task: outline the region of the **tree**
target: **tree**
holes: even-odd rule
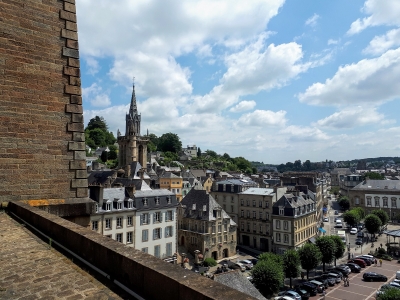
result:
[[[114,145],[110,145],[109,148],[110,152],[108,154],[108,158],[109,160],[113,160],[118,158],[117,147]]]
[[[364,209],[360,207],[355,207],[357,208],[353,208],[352,211],[354,211],[359,215],[359,219],[360,221],[365,218],[365,211]]]
[[[89,130],[89,138],[94,142],[95,146],[95,148],[98,147],[104,147],[107,145],[106,142],[106,136],[104,131],[99,128],[94,128],[96,129]]]
[[[335,257],[336,249],[336,245],[334,241],[329,237],[331,236],[321,236],[323,237],[318,237],[316,241],[316,244],[320,251],[322,255],[322,259],[321,260],[323,264],[323,270],[325,273],[325,264],[328,263],[328,264],[332,263]]]
[[[331,187],[330,192],[332,194],[337,195],[339,193],[340,189],[339,187],[333,186],[335,187]]]
[[[368,176],[369,179],[379,180],[381,180],[385,179],[384,175],[379,173],[373,172],[367,172],[363,174],[365,180]]]
[[[333,236],[329,236],[334,243],[335,243],[336,249],[335,254],[334,252],[335,262],[335,267],[336,265],[336,260],[341,258],[344,255],[346,247],[344,243],[340,237],[336,235],[331,235]]]
[[[158,149],[163,152],[168,152],[166,151],[177,153],[182,150],[182,143],[178,135],[173,133],[166,133],[161,136],[158,141]]]
[[[381,209],[377,210],[374,210],[370,213],[376,215],[381,221],[382,225],[380,226],[386,225],[388,223],[389,219],[389,217],[387,213],[383,210],[379,210]]]
[[[253,279],[253,283],[258,290],[259,290],[261,294],[268,298],[274,293],[278,292],[281,285],[284,279],[283,268],[282,270],[282,265],[278,263],[274,260],[264,260],[260,259],[256,265],[252,268],[251,274]]]
[[[197,157],[201,157],[201,150],[199,146],[197,152]]]
[[[339,198],[338,202],[342,209],[343,210],[348,210],[350,206],[350,202],[348,197],[347,196],[343,196]]]
[[[259,255],[259,260],[272,261],[277,263],[281,265],[283,264],[283,261],[282,256],[274,254],[274,253],[269,252],[265,252]]]
[[[246,159],[242,157],[237,157],[233,159],[234,164],[240,169],[238,170],[245,171],[249,168],[251,171],[252,165],[247,159]]]
[[[94,118],[90,119],[90,120],[87,127],[85,128],[88,130],[100,129],[102,131],[108,131],[108,128],[106,123],[103,117],[95,116]]]
[[[217,158],[218,156],[218,155],[215,151],[211,150],[206,150],[205,153],[211,157],[213,158]]]
[[[293,165],[294,169],[294,170],[299,171],[301,170],[302,166],[301,160],[296,160]]]
[[[307,243],[301,247],[298,251],[301,264],[302,268],[306,270],[307,274],[307,280],[309,277],[309,271],[318,267],[322,259],[322,255],[318,247],[315,245],[311,243]]]
[[[107,151],[103,151],[100,158],[101,158],[102,162],[107,162],[108,158],[108,152]]]
[[[308,171],[312,169],[311,167],[311,163],[310,160],[306,160],[303,164],[303,169],[306,171]]]
[[[378,233],[382,224],[381,220],[380,219],[377,215],[373,214],[370,214],[366,216],[364,221],[365,227],[368,231],[369,233],[374,234]]]
[[[343,216],[343,220],[352,227],[354,227],[358,224],[361,219],[360,220],[359,214],[357,211],[351,210],[346,212],[341,216]]]
[[[290,279],[290,287],[292,287],[292,278],[295,278],[299,276],[300,270],[300,259],[299,255],[297,251],[292,249],[288,249],[290,250],[286,250],[283,256],[283,269],[285,276],[285,277]]]
[[[381,294],[375,299],[380,300],[395,300],[400,299],[400,289],[393,287],[385,289],[384,293]]]

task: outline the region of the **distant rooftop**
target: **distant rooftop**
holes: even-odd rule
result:
[[[269,195],[274,194],[274,190],[269,188],[250,188],[244,191],[239,194],[244,194],[261,195]]]

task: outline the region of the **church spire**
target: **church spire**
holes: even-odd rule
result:
[[[138,114],[137,109],[136,98],[135,94],[135,90],[134,77],[133,78],[133,88],[132,92],[131,101],[130,107],[129,114],[131,117],[132,118],[136,115]]]

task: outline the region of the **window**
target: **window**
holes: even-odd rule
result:
[[[153,240],[161,239],[162,235],[162,229],[160,228],[156,228],[154,229],[153,230]]]
[[[241,210],[241,217],[244,217],[244,210]]]
[[[259,215],[259,219],[262,219],[262,216],[263,214],[260,210]]]
[[[167,226],[165,229],[165,237],[172,237],[173,235],[173,227],[171,226]]]
[[[121,228],[122,226],[122,217],[117,217],[117,228]]]
[[[253,207],[257,206],[256,205],[256,200],[253,200]]]
[[[153,216],[153,223],[157,223],[162,222],[162,217],[161,212],[155,212]]]
[[[284,221],[283,223],[284,225],[284,229],[287,230],[288,228],[288,221]]]
[[[284,215],[284,208],[279,208],[279,215]]]
[[[98,213],[99,209],[98,208],[98,204],[95,204],[95,212]]]
[[[276,228],[279,229],[280,229],[280,220],[277,220],[276,223]]]
[[[216,231],[216,225],[214,224],[212,224],[212,233],[214,233],[215,235]]]
[[[247,214],[247,218],[250,218],[250,211],[248,209]]]
[[[168,243],[166,245],[166,256],[168,257],[172,256],[172,242]]]
[[[105,219],[105,229],[111,229],[112,228],[111,225],[111,219],[107,218],[109,219]]]
[[[391,200],[391,207],[392,207],[396,208],[397,206],[397,201],[395,200],[398,200],[394,197],[392,197]]]
[[[167,204],[171,204],[171,199],[168,195],[167,198]]]
[[[383,199],[383,206],[389,207],[388,206],[388,198],[386,197],[381,198]]]
[[[224,231],[226,232],[228,228],[228,224],[225,220],[224,225]]]
[[[149,213],[145,213],[141,215],[141,225],[149,224]]]
[[[259,207],[262,207],[262,202],[263,201],[259,200]]]
[[[223,204],[223,210],[226,211],[226,204]]]
[[[267,211],[266,215],[266,219],[268,222],[269,218],[269,213]]]
[[[142,248],[141,251],[145,253],[148,253],[148,248],[146,247],[144,248]]]
[[[123,243],[122,242],[122,233],[118,233],[117,235],[116,233],[116,241]]]
[[[247,223],[247,231],[250,231],[250,223]]]
[[[244,223],[241,223],[241,230],[244,231]]]
[[[244,206],[244,201],[245,200],[241,199],[241,206]]]
[[[221,223],[218,223],[218,233],[221,233],[222,229]]]
[[[376,196],[375,198],[374,196],[375,206],[375,207],[379,207],[380,205],[380,200],[379,202],[380,198]]]
[[[98,229],[98,221],[92,221],[92,230],[97,231]]]
[[[355,204],[358,205],[360,204],[360,200],[359,197],[356,197],[355,200]]]
[[[127,219],[127,226],[133,226],[133,217],[132,216],[128,216]]]
[[[106,211],[110,211],[111,209],[111,203],[107,203],[106,206]]]
[[[249,206],[249,200],[246,200],[246,205]]]
[[[260,224],[259,231],[261,233],[263,233],[263,226],[264,225]]]
[[[132,243],[133,239],[133,232],[127,232],[126,239],[126,243],[129,244],[127,243]]]
[[[231,210],[232,214],[234,211],[234,207],[235,206],[231,205]]]
[[[222,236],[218,236],[218,243],[222,243]]]
[[[166,214],[166,221],[172,221],[173,219],[173,211],[171,210],[172,211],[167,211]]]
[[[367,206],[372,206],[371,201],[371,197],[367,197]]]
[[[253,217],[255,220],[256,216],[256,211],[253,211]]]
[[[276,236],[276,241],[279,242],[281,241],[281,237],[280,233],[277,233]]]
[[[148,206],[148,202],[147,198],[144,198],[143,200],[143,204],[144,206]]]
[[[117,209],[120,210],[124,207],[122,207],[122,202],[118,202],[117,205]]]
[[[142,242],[147,242],[148,240],[148,230],[146,229],[144,230],[142,230]]]
[[[269,206],[269,202],[267,201],[264,203],[266,204],[266,208],[270,207]]]
[[[284,234],[284,243],[288,243],[288,234]]]
[[[234,196],[231,197],[231,201],[233,204],[234,200]]]
[[[216,243],[216,238],[212,238],[212,244],[215,245]]]
[[[226,196],[223,196],[223,202],[226,202]]]
[[[226,184],[223,184],[223,191],[226,191]]]
[[[159,197],[156,197],[155,200],[155,204],[158,205],[160,204],[160,200]]]
[[[227,235],[225,235],[224,237],[224,241],[226,244],[227,240]]]
[[[155,247],[154,245],[154,255],[155,257],[160,258],[160,245],[156,245]]]

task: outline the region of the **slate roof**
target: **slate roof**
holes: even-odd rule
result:
[[[163,178],[183,178],[180,176],[178,176],[170,172],[165,172],[158,177]]]
[[[235,270],[233,271],[227,272],[214,275],[214,281],[221,283],[227,286],[244,293],[253,297],[260,300],[267,300],[254,286],[243,274],[239,273],[239,270]]]
[[[315,204],[314,200],[308,197],[303,193],[299,193],[299,196],[294,195],[289,193],[285,193],[279,200],[275,202],[273,206],[276,207],[286,207],[295,208],[302,207],[309,204]]]
[[[257,186],[259,185],[255,182],[251,180],[241,179],[228,179],[226,180],[225,180],[217,182],[218,185],[223,184],[231,184],[235,185],[250,186]]]
[[[191,173],[197,178],[199,178],[203,176],[206,176],[206,174],[204,170],[200,169],[191,169]]]
[[[236,226],[236,224],[230,217],[222,208],[216,201],[213,197],[204,190],[196,189],[191,189],[188,194],[184,197],[180,203],[185,208],[183,218],[190,218],[198,220],[211,221],[215,221],[217,217],[214,217],[213,210],[220,210],[223,219],[230,219],[230,226]],[[196,205],[196,209],[197,210],[193,211],[193,207],[194,203]]]
[[[386,191],[395,190],[400,191],[400,180],[375,180],[369,179],[363,181],[352,189],[353,190],[369,190],[367,189],[376,190],[382,190]]]
[[[274,190],[269,188],[256,188],[252,187],[239,194],[242,194],[260,195],[270,195],[274,194]]]
[[[100,186],[104,185],[109,179],[109,177],[111,177],[115,176],[115,170],[99,171],[101,170],[97,171],[93,171],[89,174],[88,179],[88,185],[91,186],[96,186],[94,185]]]
[[[180,204],[177,200],[176,195],[170,191],[165,189],[153,189],[155,190],[149,189],[151,190],[146,190],[136,191],[133,198],[134,202],[134,206],[139,210],[150,210],[168,208],[175,208]],[[159,204],[156,204],[155,198],[159,198]],[[147,199],[147,205],[144,204],[144,199]],[[170,199],[170,203],[168,203],[168,199]]]

